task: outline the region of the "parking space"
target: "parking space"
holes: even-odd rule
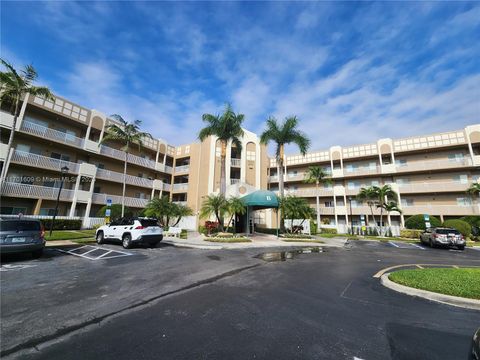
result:
[[[418,244],[394,241],[389,241],[388,244],[393,247],[403,249],[423,250],[426,248]]]
[[[135,255],[131,252],[122,251],[110,249],[110,248],[88,245],[82,246],[67,250],[61,249],[55,249],[61,252],[69,254],[75,256],[94,261],[99,260],[104,260]]]

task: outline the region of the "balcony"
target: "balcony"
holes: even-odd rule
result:
[[[183,165],[181,166],[177,166],[175,167],[175,171],[176,175],[178,173],[188,173],[189,171],[189,165]]]
[[[320,207],[319,210],[320,215],[334,215],[335,213],[335,208],[333,207]]]
[[[36,124],[32,122],[28,121],[23,121],[20,130],[23,132],[65,144],[79,148],[83,148],[84,143],[84,139],[56,130]]]
[[[316,197],[317,195],[317,191],[314,187],[309,189],[299,189],[285,190],[285,195],[292,195],[304,197]],[[322,197],[323,196],[333,196],[333,188],[319,188],[318,191],[318,196]],[[278,194],[278,190],[276,193]]]
[[[373,167],[365,167],[359,168],[353,171],[346,171],[344,167],[343,176],[346,177],[353,177],[371,175],[379,174],[379,168],[380,167],[377,166]]]
[[[352,207],[351,211],[353,215],[366,215],[371,216],[373,209],[373,213],[376,217],[380,215],[380,209],[376,208],[376,206],[373,206],[371,210],[369,206],[360,205],[358,206],[352,206]],[[390,214],[395,215],[400,215],[396,212],[393,212]],[[350,214],[350,209],[348,206],[348,214]],[[384,214],[386,217],[386,213],[384,210]]]
[[[230,184],[233,185],[238,184],[242,181],[240,179],[232,178],[230,180]]]
[[[13,125],[13,122],[14,116],[9,113],[2,110],[0,110],[0,123],[2,127],[5,127],[11,129]]]
[[[111,199],[112,204],[122,204],[122,196],[112,195],[100,193],[93,193],[92,198],[92,203],[106,205],[107,199]],[[129,197],[125,197],[125,206],[139,208],[144,208],[150,200],[148,199],[137,198]]]
[[[5,182],[1,188],[1,192],[2,196],[23,197],[21,198],[47,199],[56,200],[59,192],[59,188],[17,183]],[[69,201],[73,200],[74,194],[74,190],[62,189],[60,197],[60,200]]]
[[[156,162],[133,154],[128,154],[127,162],[131,163],[152,169],[156,169]],[[100,154],[101,154],[117,159],[124,161],[126,153],[123,151],[109,147],[104,145],[100,145]],[[171,174],[171,167],[168,167],[170,171]],[[166,168],[165,166],[165,171],[168,172]]]
[[[20,164],[28,166],[35,167],[39,169],[47,169],[61,172],[62,167],[68,167],[68,172],[74,174],[78,174],[79,168],[79,164],[67,161],[60,160],[27,152],[20,151],[14,150],[11,160],[12,163]]]
[[[165,183],[163,183],[163,190],[166,191],[170,191],[171,189],[171,184]]]
[[[172,201],[172,203],[179,205],[186,206],[187,206],[187,201]]]
[[[241,167],[241,159],[237,158],[231,158],[231,166],[234,167]]]
[[[188,183],[182,183],[180,184],[173,184],[173,191],[182,192],[186,192],[188,189]]]
[[[462,206],[456,204],[448,205],[438,205],[430,203],[428,204],[408,206],[402,206],[402,210],[404,215],[428,214],[433,215],[455,216],[478,215],[480,214],[478,205],[474,205]]]
[[[399,189],[401,194],[408,193],[418,193],[441,192],[465,192],[468,188],[469,184],[464,184],[457,182],[452,181],[450,182],[432,182],[414,183],[414,182],[407,184],[398,184]]]
[[[417,171],[435,170],[461,168],[473,166],[471,158],[465,158],[460,160],[429,160],[413,162],[408,162],[402,166],[396,165],[396,171],[397,173]]]
[[[103,169],[97,169],[96,177],[100,179],[113,181],[123,183],[123,173],[116,172]],[[146,187],[151,189],[153,186],[153,180],[148,179],[146,178],[142,178],[126,174],[126,180],[125,178],[127,184],[138,186]]]

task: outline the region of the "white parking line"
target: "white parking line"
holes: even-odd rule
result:
[[[425,250],[425,248],[416,244],[414,244],[410,243],[409,245],[413,246],[422,250]]]
[[[80,247],[68,250],[56,249],[56,250],[72,255],[90,260],[102,260],[115,258],[133,255],[132,253],[116,250],[112,250],[94,246],[89,245],[85,245]],[[98,250],[106,251],[104,253],[95,257],[87,255],[92,252]],[[76,252],[83,249],[87,249],[91,248],[91,249],[87,251],[82,253]],[[110,254],[113,255],[106,256]]]
[[[22,264],[5,264],[0,267],[0,271],[11,271],[24,269],[29,268],[35,267],[38,265]]]
[[[389,241],[389,245],[390,244],[397,248],[400,248],[400,246],[399,246],[393,242],[391,241]]]

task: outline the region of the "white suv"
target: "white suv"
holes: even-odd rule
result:
[[[159,226],[157,218],[140,218],[121,218],[111,222],[110,224],[99,227],[96,232],[96,242],[100,244],[110,240],[121,241],[124,248],[128,249],[135,243],[145,243],[154,248],[163,238],[163,229]]]

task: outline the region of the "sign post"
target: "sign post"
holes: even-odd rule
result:
[[[429,229],[431,227],[429,215],[428,214],[424,214],[424,218],[425,224],[426,229]]]
[[[107,207],[105,213],[105,222],[106,224],[110,223],[111,210],[112,200],[111,198],[107,198],[106,203]]]

